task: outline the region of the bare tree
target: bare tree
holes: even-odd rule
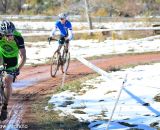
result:
[[[7,13],[8,1],[9,0],[1,0],[1,2],[3,9],[3,13]]]
[[[22,8],[22,0],[18,0],[17,3],[18,1],[17,6],[17,10],[18,14],[21,12]]]
[[[85,0],[85,7],[87,20],[89,25],[89,29],[92,30],[93,29],[92,25],[92,21],[89,13],[89,7],[88,0]],[[92,35],[92,33],[89,34]]]

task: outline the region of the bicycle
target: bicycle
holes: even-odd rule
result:
[[[4,81],[4,77],[7,72],[14,76],[13,81],[14,83],[17,75],[16,72],[17,71],[10,71],[6,70],[6,66],[5,64],[3,68],[0,68],[0,106],[1,106],[5,103],[7,98],[4,91],[4,83],[5,85]]]
[[[61,48],[59,52],[55,52],[51,58],[50,67],[50,73],[51,77],[55,77],[56,74],[59,69],[60,65],[61,66],[61,70],[63,74],[64,73],[66,74],[69,67],[70,59],[70,52],[68,51],[66,51],[66,44],[64,43]],[[51,39],[57,41],[59,40],[57,39]],[[49,45],[51,41],[52,40],[49,40]]]

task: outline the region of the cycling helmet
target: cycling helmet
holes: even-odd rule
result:
[[[1,40],[3,36],[3,32],[0,27],[0,40]]]
[[[1,33],[2,31],[4,35],[5,33],[5,35],[8,34],[13,34],[14,29],[15,31],[15,26],[14,25],[11,21],[7,20],[3,20],[0,26]]]
[[[3,34],[3,32],[0,26],[0,34]],[[0,24],[1,26],[1,22]]]
[[[66,19],[67,18],[67,14],[66,13],[62,13],[58,15],[59,19]]]

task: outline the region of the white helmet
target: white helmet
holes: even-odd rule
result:
[[[11,33],[12,34],[15,29],[15,27],[13,23],[11,21],[7,20],[3,20],[0,26],[0,32],[2,32],[4,34],[10,34]]]
[[[66,19],[67,18],[67,14],[65,13],[61,13],[58,15],[59,19]]]

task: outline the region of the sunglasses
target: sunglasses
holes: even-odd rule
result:
[[[59,19],[62,20],[64,20],[64,18]]]
[[[10,34],[7,34],[6,37],[12,37],[14,35]]]

